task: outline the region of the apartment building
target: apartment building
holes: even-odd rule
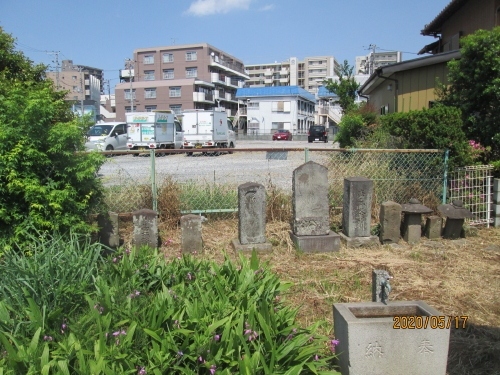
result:
[[[307,57],[300,61],[297,57],[290,57],[288,60],[281,62],[247,65],[245,67],[249,77],[246,87],[267,87],[290,86],[298,86],[306,90],[312,94],[316,94],[319,88],[327,77],[336,75],[340,69],[340,65],[336,59],[332,56],[317,56],[313,57]]]
[[[52,79],[57,90],[64,90],[69,92],[66,95],[65,100],[73,102],[73,111],[78,114],[84,113],[92,116],[94,120],[99,119],[100,109],[100,97],[103,86],[103,71],[100,69],[83,65],[73,64],[73,60],[63,60],[61,64],[61,71],[57,66],[55,71],[47,72],[47,78]]]
[[[365,56],[357,56],[356,59],[355,70],[355,74],[372,74],[377,68],[392,64],[394,64],[402,61],[402,52],[396,51],[388,51],[384,52],[372,52]]]
[[[115,94],[116,116],[117,121],[125,121],[125,113],[133,111],[171,110],[178,114],[187,109],[210,109],[215,107],[227,112],[228,116],[235,116],[238,110],[238,102],[235,97],[237,89],[244,87],[245,82],[248,78],[242,61],[217,48],[206,43],[178,45],[136,49],[133,54],[133,60],[127,68],[121,71],[121,83],[115,87]]]

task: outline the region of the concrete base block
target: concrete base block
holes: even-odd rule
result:
[[[380,302],[343,303],[333,304],[334,329],[335,338],[339,341],[336,350],[342,375],[396,374],[415,375],[445,375],[449,348],[450,328],[446,329],[446,315],[443,329],[439,328],[441,323],[438,318],[444,315],[422,301],[391,301],[386,305]],[[454,318],[450,324],[455,326]],[[458,322],[460,326],[464,322]],[[409,325],[414,329],[408,329]]]
[[[258,252],[271,252],[272,250],[272,244],[269,242],[254,244],[241,244],[239,240],[240,239],[233,239],[232,242],[233,248],[237,251],[252,251],[254,250]]]
[[[500,227],[500,217],[494,217],[493,220],[493,226],[496,227]]]
[[[305,252],[332,252],[340,250],[340,237],[337,233],[330,231],[328,235],[302,236],[295,235],[292,231],[289,231],[290,237],[293,242],[298,250]]]
[[[424,232],[425,236],[429,239],[437,239],[441,238],[442,232],[442,222],[443,222],[441,217],[433,215],[427,218]]]
[[[380,245],[380,241],[379,237],[375,236],[363,237],[349,237],[342,233],[340,233],[340,238],[342,242],[346,247],[350,248],[369,247],[373,247],[378,246]]]

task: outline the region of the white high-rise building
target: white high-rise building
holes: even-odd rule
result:
[[[402,52],[398,51],[388,51],[384,52],[371,52],[365,56],[356,56],[355,74],[371,74],[379,67],[392,64],[397,63],[402,61]]]

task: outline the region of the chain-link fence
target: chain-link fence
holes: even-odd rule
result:
[[[234,217],[237,210],[237,187],[246,182],[262,183],[266,188],[269,220],[289,220],[291,213],[292,181],[293,171],[305,162],[314,161],[327,167],[330,184],[329,203],[332,212],[342,207],[343,181],[345,177],[362,176],[374,180],[374,215],[380,203],[390,200],[404,204],[412,197],[416,197],[429,207],[436,207],[443,199],[443,182],[446,163],[443,150],[368,150],[280,149],[268,149],[235,149],[229,154],[226,149],[220,152],[188,154],[182,151],[173,151],[161,157],[144,154],[137,157],[130,155],[116,156],[108,159],[99,172],[106,190],[104,204],[107,210],[122,213],[129,213],[142,208],[157,209],[162,216],[177,221],[181,214],[191,213],[218,216],[224,218]]]

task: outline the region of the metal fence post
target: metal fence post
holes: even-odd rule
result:
[[[442,200],[442,204],[446,204],[447,194],[447,177],[448,167],[449,149],[445,150],[444,159],[444,163],[443,182],[443,187]]]
[[[305,159],[306,164],[309,160],[309,148],[305,147],[307,148],[304,148],[305,158]]]
[[[156,173],[155,166],[155,149],[151,149],[150,151],[151,163],[151,173],[152,193],[152,209],[157,212],[157,198],[156,181],[155,177]]]

